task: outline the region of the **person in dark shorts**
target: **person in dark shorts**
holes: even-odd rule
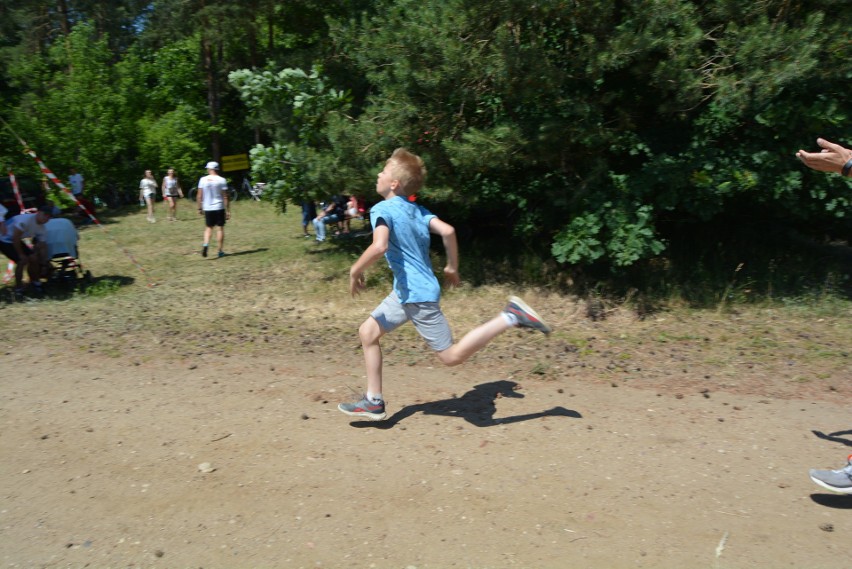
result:
[[[302,220],[303,233],[304,237],[310,237],[310,233],[308,232],[308,228],[311,224],[314,218],[316,218],[317,214],[315,202],[311,199],[306,199],[301,202]]]
[[[46,259],[45,235],[46,231],[45,225],[52,216],[53,206],[45,205],[39,208],[36,213],[22,213],[5,222],[5,231],[0,237],[0,250],[7,258],[16,263],[15,272],[15,290],[16,294],[24,292],[23,283],[23,274],[25,269],[28,273],[31,285],[37,292],[41,292],[41,268]],[[31,239],[33,246],[28,246],[24,239]]]
[[[230,207],[227,189],[227,181],[218,175],[219,163],[212,161],[207,163],[206,167],[208,174],[200,179],[198,183],[197,202],[199,215],[203,214],[205,218],[205,226],[202,249],[202,256],[207,258],[210,239],[215,226],[216,232],[218,251],[218,257],[226,256],[223,250],[224,238],[224,228],[226,221],[230,219]]]

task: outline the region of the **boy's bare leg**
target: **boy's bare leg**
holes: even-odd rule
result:
[[[350,416],[366,418],[372,420],[382,420],[386,418],[385,405],[381,394],[382,384],[382,355],[380,340],[384,333],[376,320],[371,316],[359,326],[359,335],[364,352],[367,376],[367,393],[357,402],[339,404],[337,409]]]
[[[376,320],[372,316],[365,320],[359,328],[359,337],[361,341],[365,359],[367,380],[367,392],[373,395],[378,395],[382,393],[382,378],[383,356],[380,343],[380,340],[384,333]]]
[[[510,326],[505,318],[502,314],[468,332],[461,340],[446,350],[437,353],[438,358],[446,365],[452,366],[461,364],[486,345],[497,336],[506,331]]]

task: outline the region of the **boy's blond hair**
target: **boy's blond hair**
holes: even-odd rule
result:
[[[399,181],[401,193],[407,196],[414,195],[423,187],[427,172],[426,166],[420,157],[410,152],[404,148],[397,148],[386,162],[391,165],[391,177]]]

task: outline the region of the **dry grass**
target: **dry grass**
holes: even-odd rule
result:
[[[82,230],[81,257],[96,279],[89,291],[64,297],[55,293],[40,301],[0,304],[5,325],[0,336],[9,351],[19,342],[42,343],[46,350],[68,340],[75,350],[121,358],[137,346],[156,346],[161,357],[189,360],[207,352],[244,357],[265,353],[301,357],[342,357],[361,362],[356,328],[388,291],[392,278],[381,262],[369,274],[370,289],[354,300],[348,294],[348,268],[368,242],[366,237],[323,246],[302,237],[298,210],[279,215],[267,204],[237,202],[233,219],[226,228],[226,258],[203,258],[199,253],[203,224],[186,201],[179,211],[180,222],[147,224],[144,213],[134,210],[104,218],[104,229],[89,226]],[[660,388],[705,388],[765,392],[781,396],[852,395],[848,379],[852,374],[852,302],[828,298],[808,305],[745,307],[700,311],[676,307],[642,318],[628,305],[605,305],[594,321],[584,301],[542,290],[518,290],[508,283],[499,286],[463,287],[445,293],[443,307],[458,336],[497,312],[509,294],[523,295],[556,329],[550,338],[517,330],[503,335],[473,360],[473,365],[492,366],[515,377],[530,375],[553,381],[575,379]],[[388,361],[406,365],[436,362],[411,327],[404,327],[384,343]]]

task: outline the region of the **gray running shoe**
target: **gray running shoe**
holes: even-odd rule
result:
[[[839,493],[852,495],[852,455],[847,456],[847,464],[844,468],[837,470],[823,470],[811,469],[809,473],[812,480],[818,485],[826,489]]]
[[[535,329],[547,335],[551,333],[551,329],[536,312],[519,298],[515,296],[510,296],[508,305],[503,311],[514,315],[517,318],[519,326]]]
[[[372,420],[383,420],[386,416],[385,405],[384,401],[377,403],[371,402],[365,394],[359,401],[352,403],[342,403],[338,405],[338,409],[342,412],[350,416],[359,417],[363,417]]]

